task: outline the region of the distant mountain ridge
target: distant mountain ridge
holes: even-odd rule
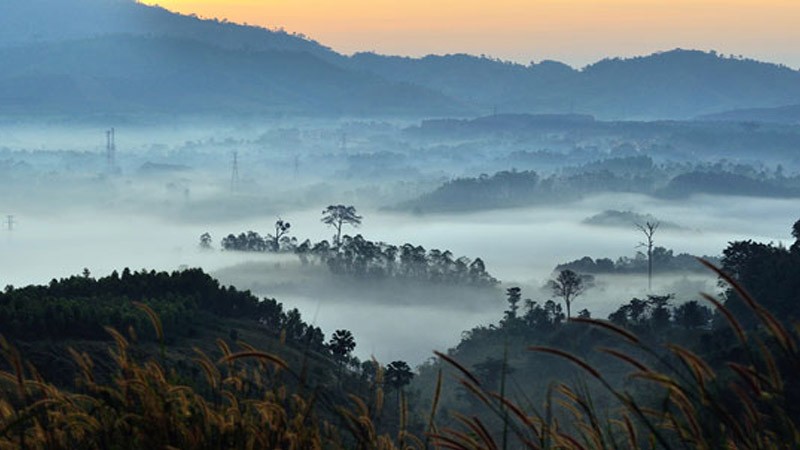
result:
[[[419,59],[382,56],[370,53],[353,55],[352,61],[356,66],[392,80],[418,84],[439,90],[449,96],[467,101],[486,112],[491,110],[506,113],[591,114],[604,119],[688,119],[699,115],[746,107],[773,107],[800,102],[800,72],[783,66],[744,59],[725,58],[712,52],[676,49],[647,56],[625,59],[606,59],[578,70],[558,62],[545,61],[527,66],[480,57],[465,55],[430,56]]]
[[[538,114],[587,114],[603,119],[684,119],[738,109],[771,108],[800,103],[800,72],[786,67],[749,60],[733,59],[699,51],[676,50],[630,59],[607,59],[578,70],[553,60],[524,65],[468,55],[451,55],[410,58],[363,53],[347,57],[301,35],[177,14],[129,0],[1,0],[0,11],[0,114],[19,114],[191,112],[348,115],[475,116],[491,112]]]
[[[390,82],[369,73],[354,73],[304,52],[270,51],[233,51],[205,45],[192,40],[127,36],[108,36],[100,38],[26,47],[0,49],[0,60],[10,63],[11,69],[0,75],[0,113],[143,113],[154,112],[174,114],[190,113],[235,115],[240,113],[291,114],[323,114],[340,115],[357,114],[454,113],[453,102],[442,95],[419,87]]]

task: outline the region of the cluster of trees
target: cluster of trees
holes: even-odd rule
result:
[[[305,263],[315,259],[328,267],[333,273],[371,279],[390,278],[409,279],[439,283],[463,284],[477,286],[494,286],[499,282],[487,272],[484,262],[479,258],[472,260],[466,257],[455,258],[451,252],[435,249],[427,250],[423,247],[407,243],[401,246],[370,241],[359,235],[354,237],[344,236],[340,246],[330,246],[326,240],[313,245],[308,240],[296,248],[296,252]]]
[[[794,223],[791,232],[796,241],[788,248],[780,244],[755,242],[750,240],[732,242],[723,252],[722,269],[745,287],[747,291],[777,317],[789,323],[800,320],[800,303],[797,298],[800,291],[800,220]],[[734,312],[744,317],[743,324],[747,325],[755,323],[755,319],[747,313],[749,309],[733,289],[727,289],[726,294],[726,306]]]
[[[650,295],[645,299],[634,298],[609,315],[609,321],[634,331],[645,332],[651,331],[655,332],[662,331],[670,327],[675,326],[688,330],[697,329],[706,329],[711,326],[713,314],[711,309],[701,304],[695,299],[676,306],[672,305],[673,295]]]
[[[497,285],[499,281],[487,272],[484,262],[479,258],[456,257],[448,250],[428,249],[408,243],[401,246],[367,240],[360,234],[355,236],[341,235],[344,225],[359,226],[363,218],[352,206],[332,205],[324,209],[322,221],[336,231],[331,242],[325,240],[315,243],[307,239],[300,244],[296,238],[288,236],[289,224],[280,219],[276,224],[276,232],[265,237],[254,231],[227,236],[222,241],[222,249],[229,251],[262,252],[277,252],[292,253],[298,256],[303,264],[323,264],[334,274],[366,279],[376,279],[391,278],[486,287]],[[207,249],[211,238],[205,234],[201,238],[200,246]]]
[[[588,256],[576,260],[561,264],[556,267],[557,271],[569,269],[579,273],[598,274],[615,274],[648,273],[648,258],[646,253],[638,251],[634,257],[620,257],[615,261],[609,258],[600,258],[594,259]],[[702,272],[706,270],[697,260],[696,256],[686,253],[675,254],[673,250],[658,246],[654,246],[652,250],[652,269],[654,273],[681,272]],[[705,256],[703,258],[717,264],[720,258]]]

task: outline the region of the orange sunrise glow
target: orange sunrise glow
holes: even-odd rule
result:
[[[796,66],[800,65],[800,52],[795,44],[800,42],[800,2],[788,0],[530,0],[479,1],[475,0],[409,0],[402,2],[383,0],[343,0],[335,2],[314,0],[147,0],[147,4],[157,4],[174,11],[274,28],[283,28],[291,32],[302,33],[341,52],[376,51],[382,53],[417,56],[433,53],[480,53],[525,63],[533,60],[556,59],[577,65],[585,64],[607,56],[629,56],[676,48],[694,48],[757,58]]]

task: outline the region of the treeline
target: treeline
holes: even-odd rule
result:
[[[594,259],[588,256],[569,262],[557,265],[555,271],[570,270],[580,273],[597,274],[616,274],[647,273],[648,269],[647,255],[638,251],[634,257],[620,257],[615,261],[609,258],[600,258]],[[696,256],[686,253],[674,254],[673,250],[658,246],[653,248],[652,258],[653,270],[656,273],[681,272],[704,272],[708,270],[699,263]],[[704,256],[701,258],[718,265],[721,261],[718,257]]]
[[[400,205],[400,209],[407,209],[419,212],[484,209],[502,207],[511,207],[579,200],[585,196],[604,192],[619,193],[635,193],[670,198],[683,198],[696,194],[734,195],[773,197],[800,197],[800,175],[787,176],[780,167],[773,171],[746,165],[727,162],[690,164],[666,163],[658,165],[648,156],[628,156],[605,159],[578,166],[564,168],[558,173],[544,176],[532,170],[518,170],[501,171],[492,175],[482,174],[476,177],[463,177],[448,181],[433,191]]]
[[[5,337],[23,340],[51,339],[55,340],[72,339],[105,340],[111,338],[105,327],[111,327],[124,332],[132,328],[145,339],[155,339],[149,319],[132,303],[136,301],[146,304],[159,316],[165,337],[170,340],[180,337],[192,337],[202,334],[202,327],[215,318],[247,319],[257,321],[265,333],[275,336],[284,335],[286,340],[322,352],[326,351],[323,330],[303,321],[297,309],[285,310],[282,304],[273,299],[259,299],[247,291],[239,291],[232,287],[220,286],[219,282],[199,269],[170,272],[142,271],[137,272],[126,269],[120,274],[115,271],[107,277],[94,278],[87,274],[51,281],[47,286],[8,287],[0,295],[0,328]]]
[[[284,236],[276,246],[273,239],[269,237],[262,237],[258,232],[250,231],[237,235],[231,234],[221,240],[222,250],[231,251],[288,253],[297,255],[304,265],[319,264],[326,266],[333,274],[365,279],[405,279],[435,283],[467,285],[479,287],[489,287],[497,285],[499,281],[489,274],[481,258],[455,257],[451,251],[434,249],[427,250],[423,247],[407,243],[400,246],[367,240],[361,235],[341,237],[341,245],[336,245],[326,240],[314,243],[309,240],[298,243],[297,239]]]

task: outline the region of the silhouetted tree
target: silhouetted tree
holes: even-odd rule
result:
[[[336,231],[335,239],[335,243],[338,247],[341,243],[341,234],[343,225],[348,224],[355,227],[361,224],[362,217],[357,214],[355,207],[342,205],[329,205],[322,213],[323,216],[321,221],[326,224],[333,227]]]
[[[400,404],[400,396],[404,387],[411,383],[414,377],[414,374],[406,362],[402,361],[394,361],[386,367],[385,376],[385,383],[397,391],[397,403]]]
[[[589,276],[583,276],[578,274],[571,270],[567,269],[561,271],[555,279],[548,282],[548,287],[552,290],[553,295],[563,300],[567,311],[567,319],[571,318],[571,306],[574,300],[585,292],[591,285],[593,278]]]
[[[640,224],[636,224],[636,227],[645,235],[645,242],[641,242],[638,246],[647,248],[648,268],[648,291],[652,290],[653,257],[654,236],[660,224],[657,222],[651,222],[647,221],[644,225]]]
[[[328,345],[331,351],[338,360],[345,360],[356,347],[356,343],[353,334],[347,330],[336,330],[332,336]]]
[[[281,239],[288,234],[289,230],[291,227],[290,223],[279,218],[274,225],[275,229],[275,233],[267,236],[270,242],[272,251],[276,252],[280,251],[280,247]]]
[[[506,293],[507,297],[508,307],[507,311],[505,313],[505,321],[512,321],[517,318],[517,312],[519,308],[519,303],[521,300],[521,289],[518,287],[512,287],[507,289]]]
[[[710,322],[712,317],[712,313],[710,309],[700,304],[695,299],[677,306],[674,310],[673,315],[675,324],[686,329],[696,329],[706,327]]]
[[[674,295],[661,295],[659,296],[648,296],[648,300],[650,309],[650,323],[652,328],[657,331],[663,330],[669,327],[672,317],[672,313],[669,307],[669,302],[673,299]]]

